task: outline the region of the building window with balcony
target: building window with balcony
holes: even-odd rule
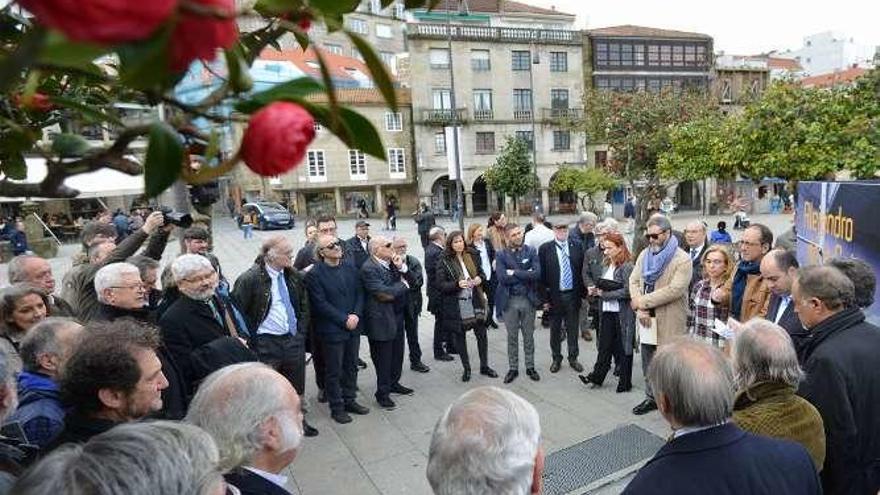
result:
[[[660,49],[659,45],[648,45],[648,66],[653,66],[655,67],[660,65]]]
[[[365,158],[365,154],[359,150],[349,149],[349,155],[350,177],[355,180],[366,180],[367,176]]]
[[[684,67],[684,46],[678,45],[672,46],[672,65],[675,67]]]
[[[620,49],[621,47],[619,43],[610,43],[608,47],[608,65],[613,66],[618,66],[621,64],[620,55]]]
[[[550,72],[567,72],[568,70],[567,58],[568,52],[550,52]]]
[[[684,64],[689,67],[696,66],[696,47],[693,45],[686,45],[684,48]]]
[[[571,138],[569,130],[557,130],[553,132],[553,151],[566,151],[570,150],[571,144]]]
[[[488,71],[491,69],[490,56],[490,51],[488,50],[476,49],[471,51],[471,65],[473,71]]]
[[[393,37],[391,25],[382,23],[376,23],[376,36],[379,38],[384,38],[388,39]]]
[[[399,112],[385,112],[385,127],[386,131],[390,131],[394,132],[398,131],[402,131],[402,114]]]
[[[341,45],[335,44],[331,44],[327,43],[329,44],[324,44],[324,47],[326,51],[333,54],[342,55],[343,53],[343,48]]]
[[[554,111],[554,113],[567,112],[569,108],[569,89],[551,89],[551,107]]]
[[[473,91],[474,101],[474,120],[492,120],[493,116],[492,93],[492,89],[476,89]]]
[[[391,178],[405,178],[406,173],[405,166],[405,150],[402,148],[388,148],[388,153],[389,171]]]
[[[322,182],[327,180],[325,158],[325,152],[322,150],[309,150],[307,154],[308,166],[308,177],[310,182]]]
[[[531,89],[513,89],[513,111],[515,120],[530,120],[532,117],[532,93]]]
[[[361,19],[357,19],[351,18],[349,21],[349,29],[353,32],[360,34],[368,34],[369,32],[368,25],[366,21]]]
[[[446,137],[444,131],[440,131],[435,133],[434,138],[434,148],[435,154],[441,155],[446,154]]]
[[[603,66],[607,65],[608,61],[608,47],[607,43],[596,43],[594,49],[595,53],[596,65],[599,66]]]
[[[668,45],[660,45],[660,66],[668,67],[672,65],[672,46]]]
[[[451,93],[449,89],[434,89],[432,92],[432,97],[433,109],[438,110],[447,110],[452,108],[451,101]]]
[[[476,154],[495,154],[495,132],[476,132]]]
[[[633,46],[633,62],[635,66],[645,66],[645,45],[637,44]]]
[[[512,71],[526,71],[530,70],[531,55],[529,51],[513,50],[512,53]]]
[[[429,51],[429,61],[431,69],[446,70],[450,69],[450,57],[449,50],[445,48],[431,48]]]
[[[392,73],[396,73],[396,57],[394,53],[390,52],[380,51],[379,54],[381,59],[386,66]]]
[[[529,151],[532,151],[534,148],[534,137],[532,131],[516,131],[515,135],[517,139],[523,140],[526,144]]]

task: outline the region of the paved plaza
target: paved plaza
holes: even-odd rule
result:
[[[303,446],[291,468],[290,487],[303,494],[430,494],[430,489],[425,476],[428,450],[433,426],[447,405],[467,389],[484,385],[504,386],[501,378],[507,370],[506,333],[503,327],[489,330],[489,363],[502,376],[493,380],[476,373],[468,384],[460,382],[461,368],[459,361],[441,362],[433,361],[432,344],[433,316],[423,312],[419,332],[424,361],[432,370],[425,374],[410,371],[406,358],[401,383],[416,390],[413,396],[394,396],[398,409],[389,412],[378,408],[373,398],[375,376],[366,339],[361,342],[361,357],[371,365],[359,374],[360,402],[372,409],[367,416],[354,416],[354,422],[340,426],[330,419],[328,407],[317,402],[312,369],[308,370],[306,403],[309,422],[320,430],[320,436],[304,439]],[[644,387],[639,357],[635,356],[632,392],[615,394],[615,380],[611,376],[602,389],[590,390],[577,379],[577,374],[565,364],[558,374],[550,374],[549,330],[536,325],[536,368],[541,376],[540,382],[532,382],[524,373],[508,387],[532,403],[540,413],[544,448],[548,454],[611,431],[622,425],[634,424],[660,437],[667,437],[670,430],[657,412],[635,417],[630,409],[642,400]],[[215,219],[215,252],[227,277],[232,280],[249,267],[258,251],[261,239],[279,233],[292,238],[297,249],[303,245],[302,221],[291,231],[255,232],[254,239],[244,240],[229,216]],[[619,493],[637,464],[570,493]],[[410,253],[422,260],[423,254],[413,221],[402,219],[397,233],[382,232],[383,220],[375,219],[372,223],[372,234],[397,234],[409,239]],[[790,227],[790,215],[755,215],[751,221],[767,224],[776,235]],[[52,262],[58,282],[70,265],[70,255],[79,248],[68,244]],[[690,220],[702,218],[713,228],[718,219],[732,224],[732,217],[701,217],[682,213],[673,218],[673,225],[680,230]],[[591,369],[596,357],[596,343],[580,340],[580,362]],[[339,221],[339,236],[346,239],[354,233],[354,220]],[[176,245],[169,244],[162,263],[169,263],[177,253]],[[1,266],[0,282],[6,283],[6,267]],[[465,221],[485,224],[486,218],[473,218]],[[440,224],[452,228],[448,219],[442,219]],[[740,232],[730,231],[736,241]],[[475,344],[471,336],[469,346],[473,349]]]

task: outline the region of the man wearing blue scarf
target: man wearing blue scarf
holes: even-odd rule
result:
[[[639,255],[629,281],[630,291],[632,298],[631,305],[641,326],[646,327],[656,326],[656,343],[641,343],[641,350],[643,373],[647,377],[647,371],[657,347],[669,342],[687,331],[688,289],[693,270],[691,260],[687,253],[679,248],[678,240],[672,233],[672,227],[667,217],[657,214],[647,220],[645,237],[649,245]],[[650,384],[646,381],[646,398],[632,410],[634,414],[641,415],[657,409],[657,407]]]
[[[756,223],[745,229],[739,243],[740,260],[731,279],[724,287],[729,293],[730,316],[742,323],[756,317],[764,317],[767,313],[771,293],[760,273],[760,264],[765,254],[772,248],[773,238],[772,231],[764,225]],[[717,300],[723,304],[728,302],[723,296],[718,298],[713,297],[713,301]]]

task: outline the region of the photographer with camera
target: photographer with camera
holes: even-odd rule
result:
[[[156,260],[160,260],[164,251],[170,231],[173,225],[165,222],[165,215],[159,211],[154,211],[146,219],[142,228],[132,233],[117,245],[115,240],[103,238],[100,242],[92,243],[88,252],[88,262],[72,277],[65,280],[65,289],[67,293],[75,294],[77,298],[69,300],[80,322],[85,323],[95,318],[99,309],[99,305],[94,285],[94,279],[97,272],[103,267],[111,263],[122,262],[135,253],[149,237],[148,243],[142,254]]]

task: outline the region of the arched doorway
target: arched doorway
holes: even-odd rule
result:
[[[443,175],[436,180],[432,186],[432,208],[435,212],[445,214],[451,214],[453,206],[456,200],[456,182],[449,179],[448,175]]]
[[[472,188],[473,196],[472,194],[473,212],[474,214],[483,213],[488,213],[490,205],[489,204],[489,195],[486,183],[482,175],[475,180]]]

